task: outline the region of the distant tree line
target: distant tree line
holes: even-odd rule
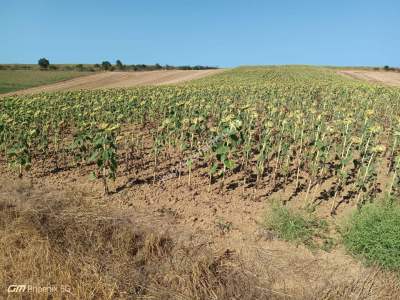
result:
[[[400,68],[397,68],[391,67],[387,65],[382,68],[386,71],[400,71]]]
[[[400,72],[400,68],[392,67],[391,67],[387,65],[383,66],[385,67],[374,67],[373,70],[377,71],[381,70],[386,71],[391,71]]]
[[[95,64],[94,67],[98,69],[100,68],[104,70],[115,71],[113,70],[136,71],[143,71],[166,70],[200,70],[213,69],[217,69],[217,67],[211,66],[207,66],[197,65],[193,66],[187,65],[181,66],[161,65],[157,63],[152,65],[144,64],[138,64],[126,65],[121,62],[121,60],[117,60],[114,66],[108,61],[104,61],[100,64]]]
[[[211,66],[206,66],[198,65],[192,66],[188,65],[178,66],[154,64],[133,64],[129,65],[127,64],[123,64],[121,60],[117,59],[114,65],[108,61],[104,61],[100,64],[50,64],[50,61],[46,58],[40,58],[37,65],[27,64],[0,64],[0,70],[31,70],[35,69],[46,70],[78,71],[92,72],[99,71],[144,71],[167,70],[196,70],[217,69],[217,67]]]

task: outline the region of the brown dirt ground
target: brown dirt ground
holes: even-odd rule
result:
[[[124,285],[149,289],[149,299],[297,299],[307,300],[326,299],[398,299],[400,291],[395,275],[372,268],[366,268],[338,249],[330,253],[318,251],[313,253],[308,249],[265,237],[251,235],[242,238],[240,242],[235,239],[235,232],[240,230],[240,222],[234,222],[239,226],[224,234],[217,228],[202,229],[191,225],[191,219],[186,225],[184,219],[191,216],[177,215],[171,210],[148,206],[140,208],[132,204],[141,201],[131,194],[131,205],[119,205],[115,197],[108,199],[97,196],[100,190],[96,183],[92,185],[83,184],[87,179],[76,172],[67,174],[51,176],[38,180],[31,178],[8,180],[1,180],[0,191],[0,212],[22,232],[5,231],[1,247],[7,253],[0,255],[0,266],[7,266],[0,274],[0,298],[7,296],[4,288],[18,280],[40,286],[49,283],[70,285],[73,296],[61,299],[110,299],[110,290],[115,292],[113,281],[124,291]],[[168,238],[172,238],[172,253],[158,253],[169,249],[158,249],[158,236]],[[192,283],[194,288],[207,292],[208,296],[193,297],[183,294]],[[130,237],[139,243],[141,256],[125,251],[131,248]],[[226,297],[233,286],[245,293],[242,298]],[[203,271],[213,270],[220,257],[222,264],[212,277]],[[217,295],[213,293],[220,282],[226,291]],[[201,283],[213,281],[210,286],[195,285],[198,279]],[[199,254],[207,257],[205,262],[198,261]],[[94,296],[91,284],[96,284],[97,296]],[[61,249],[46,246],[47,241]],[[63,265],[57,265],[56,261],[66,259]],[[42,294],[37,299],[52,298]],[[163,290],[172,297],[161,296]],[[147,228],[144,233],[137,230],[143,227]],[[221,259],[232,255],[233,260]],[[105,245],[108,251],[100,252]],[[73,173],[75,179],[67,180]],[[109,294],[97,294],[103,290]],[[9,250],[6,241],[12,245]],[[161,255],[161,261],[154,257]],[[37,229],[44,237],[38,236]],[[225,269],[227,274],[220,274]],[[189,260],[184,257],[185,252]]]
[[[220,180],[211,186],[211,191],[208,191],[207,170],[198,163],[193,169],[190,187],[188,183],[188,174],[186,168],[179,179],[174,170],[179,163],[178,157],[172,152],[170,157],[162,155],[159,159],[155,183],[153,179],[152,151],[148,133],[142,131],[143,151],[133,154],[133,158],[127,166],[122,160],[116,182],[110,184],[112,195],[106,198],[102,197],[102,186],[100,180],[91,181],[88,176],[96,167],[92,165],[78,167],[62,164],[60,171],[50,172],[44,170],[52,170],[52,162],[36,163],[34,168],[28,172],[27,179],[31,181],[35,189],[42,190],[50,189],[62,192],[68,189],[77,189],[96,202],[109,204],[125,213],[135,215],[136,220],[144,224],[151,224],[155,230],[168,231],[173,238],[181,242],[194,241],[208,245],[217,251],[233,251],[254,265],[255,271],[266,270],[276,279],[271,289],[294,299],[306,298],[306,291],[333,292],[339,286],[351,289],[365,285],[365,280],[372,280],[372,292],[363,297],[358,297],[356,291],[353,299],[382,299],[382,293],[377,296],[372,293],[377,290],[381,293],[384,285],[376,277],[377,271],[363,266],[347,254],[341,246],[337,246],[333,251],[311,250],[301,245],[297,246],[276,239],[273,234],[262,229],[263,219],[271,201],[287,199],[293,194],[293,183],[276,191],[271,190],[270,178],[265,179],[261,187],[256,190],[250,184],[242,185],[242,174],[232,174],[227,177],[224,188],[219,186]],[[289,202],[291,207],[303,206],[305,194],[304,189]],[[327,202],[320,205],[317,212],[320,217],[328,217],[331,204]],[[0,175],[5,178],[16,177],[2,162],[0,169]],[[339,211],[342,215],[355,209],[354,202]],[[328,179],[325,186],[318,187],[320,192],[331,185]],[[331,296],[324,299],[340,299],[341,295]],[[336,224],[336,219],[330,219],[330,223]]]
[[[68,91],[72,90],[89,89],[114,88],[127,88],[142,85],[158,85],[173,84],[201,78],[207,76],[223,71],[222,69],[213,69],[211,70],[172,70],[133,72],[104,72],[72,79],[52,84],[31,88],[1,95],[2,96],[32,94],[42,92]]]
[[[399,72],[387,71],[377,71],[357,70],[344,70],[337,72],[340,74],[354,78],[367,81],[370,82],[378,83],[382,83],[393,86],[400,86],[400,74]]]

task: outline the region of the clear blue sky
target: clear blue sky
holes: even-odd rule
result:
[[[141,63],[151,64],[155,63],[176,65],[195,64],[226,66],[234,66],[246,64],[305,64],[328,65],[383,65],[400,66],[400,0],[242,0],[130,0],[0,0],[0,63],[36,63],[39,57],[47,57],[51,63],[95,63],[107,60],[114,62],[119,59],[128,64]]]

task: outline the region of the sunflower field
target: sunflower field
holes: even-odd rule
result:
[[[400,89],[356,81],[343,77],[328,69],[296,66],[283,67],[243,67],[225,71],[219,74],[188,83],[172,86],[66,92],[7,97],[0,100],[0,161],[3,166],[8,166],[16,176],[23,177],[34,171],[47,172],[91,166],[90,174],[103,182],[105,195],[109,193],[109,182],[120,176],[122,171],[134,174],[135,161],[142,160],[145,152],[152,157],[146,168],[152,168],[154,185],[161,180],[158,166],[163,161],[176,159],[178,177],[185,175],[189,186],[198,166],[202,166],[210,191],[214,184],[224,188],[226,180],[234,175],[238,184],[251,196],[254,190],[263,189],[267,186],[272,190],[290,188],[294,194],[301,194],[304,207],[317,206],[323,201],[329,201],[332,215],[343,202],[360,206],[380,193],[400,194]]]

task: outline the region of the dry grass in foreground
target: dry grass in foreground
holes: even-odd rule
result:
[[[267,292],[255,288],[257,279],[237,266],[232,253],[211,254],[204,245],[195,245],[191,247],[175,244],[169,236],[140,228],[131,218],[108,210],[102,210],[74,194],[63,195],[48,193],[32,194],[31,187],[25,184],[17,186],[14,194],[8,200],[4,196],[10,192],[2,193],[0,204],[0,267],[2,271],[0,275],[0,298],[7,297],[7,287],[12,284],[27,284],[37,286],[61,285],[70,286],[71,294],[64,294],[66,298],[81,299],[133,299],[137,298],[154,299],[254,299],[265,297]],[[33,297],[46,299],[48,295],[44,292]],[[62,296],[57,293],[56,298]]]
[[[359,280],[344,283],[326,281],[320,290],[311,289],[306,286],[300,286],[289,289],[282,286],[280,290],[274,289],[274,270],[262,261],[244,259],[236,255],[234,251],[224,251],[218,254],[206,245],[193,242],[176,243],[173,237],[139,225],[133,215],[126,215],[103,204],[95,203],[76,192],[60,193],[53,191],[37,190],[28,183],[2,182],[0,192],[0,298],[15,297],[25,299],[46,299],[50,298],[61,299],[398,299],[400,288],[396,278],[376,270],[360,275]],[[71,293],[49,292],[30,294],[7,294],[7,287],[12,284],[28,284],[34,286],[69,286]],[[327,280],[322,273],[321,280]]]

